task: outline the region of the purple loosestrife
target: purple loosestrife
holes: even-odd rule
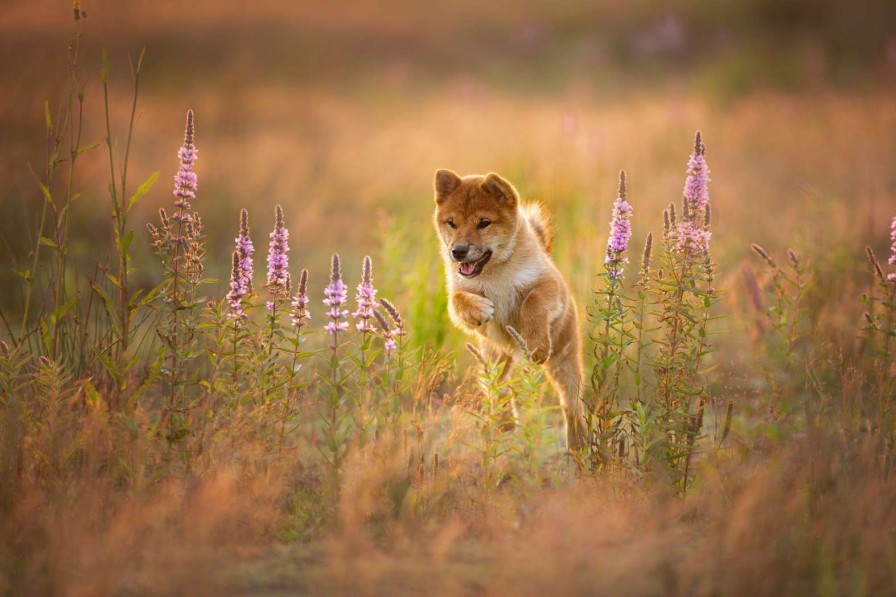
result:
[[[284,225],[283,212],[281,205],[275,205],[275,228],[270,234],[270,240],[267,264],[268,268],[267,275],[267,287],[272,299],[267,304],[268,310],[274,310],[277,302],[285,300],[289,293],[290,285],[290,277],[288,271],[288,258],[287,253],[289,249],[288,243],[289,233]]]
[[[894,217],[891,224],[891,230],[890,234],[891,242],[891,254],[888,260],[888,264],[892,265],[896,265],[896,217]],[[890,273],[887,277],[888,281],[892,282],[896,282],[896,273]]]
[[[624,255],[631,237],[631,227],[630,218],[633,212],[631,205],[627,202],[626,191],[626,179],[624,170],[620,172],[619,194],[613,205],[610,236],[608,240],[607,253],[605,260],[608,276],[614,280],[620,280],[623,276],[623,265],[629,261]]]
[[[688,163],[687,178],[684,186],[683,211],[683,218],[678,224],[676,231],[676,250],[688,256],[696,256],[708,253],[711,234],[708,229],[709,191],[708,193],[709,171],[705,158],[705,147],[702,141],[702,134],[698,131],[695,136],[695,142],[694,151],[690,156]]]
[[[240,258],[239,268],[241,279],[245,284],[248,293],[251,293],[253,288],[253,262],[254,246],[251,240],[248,221],[248,210],[242,209],[240,213],[240,229],[238,237],[235,238],[236,250]]]
[[[180,163],[179,169],[175,176],[175,184],[173,194],[175,198],[174,205],[180,210],[172,218],[185,222],[192,221],[189,212],[191,208],[190,200],[195,199],[198,188],[198,178],[193,169],[198,156],[198,151],[193,144],[194,136],[194,115],[191,109],[187,115],[184,144],[178,151],[178,156]]]
[[[386,340],[390,347],[386,350],[393,350],[397,347],[396,342],[401,342],[401,340],[407,333],[405,329],[403,321],[397,308],[387,299],[381,298],[379,301],[381,306],[386,310],[395,326],[393,330],[390,331]]]
[[[381,334],[384,339],[384,347],[387,353],[390,354],[397,348],[397,342],[393,336],[393,332],[385,318],[380,312],[381,311],[375,309],[373,312],[374,316],[379,325],[381,330]]]
[[[233,261],[230,285],[230,290],[226,297],[231,309],[231,317],[234,321],[234,325],[239,326],[240,320],[245,319],[244,305],[245,299],[252,293],[253,263],[252,256],[254,252],[254,247],[250,237],[247,211],[242,209],[240,215],[240,227],[239,234],[235,239],[235,250],[233,254]]]
[[[232,255],[232,267],[230,283],[230,289],[226,296],[230,309],[230,313],[229,317],[233,322],[234,327],[238,328],[241,324],[241,320],[246,317],[244,310],[244,299],[248,294],[248,289],[241,277],[240,268],[240,259],[238,251],[234,251]]]
[[[323,303],[331,308],[325,314],[331,321],[325,325],[324,330],[335,337],[339,332],[348,330],[349,324],[345,319],[348,317],[348,310],[342,308],[347,299],[347,287],[341,279],[341,269],[340,260],[338,254],[334,254],[332,258],[330,284],[326,287],[324,292],[325,296]]]
[[[706,207],[709,202],[708,184],[710,180],[708,167],[705,158],[705,147],[702,141],[702,134],[698,131],[695,138],[695,150],[689,157],[687,174],[684,189],[684,198],[690,209],[700,210]]]
[[[687,255],[697,255],[706,253],[711,235],[703,226],[693,221],[685,221],[680,223],[677,232],[677,237],[676,246],[677,250]]]
[[[299,283],[297,292],[291,303],[292,311],[291,318],[293,326],[298,333],[301,329],[311,317],[310,311],[306,308],[309,300],[307,294],[307,284],[308,274],[307,269],[303,269],[300,275]]]
[[[363,261],[362,274],[362,281],[357,287],[355,298],[358,306],[357,310],[351,315],[358,320],[356,326],[357,330],[363,333],[374,332],[375,328],[372,321],[374,317],[374,307],[377,291],[374,287],[372,281],[372,264],[370,256],[366,256]]]

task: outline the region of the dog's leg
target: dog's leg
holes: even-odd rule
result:
[[[563,309],[560,300],[563,291],[558,284],[552,280],[540,283],[531,290],[521,304],[519,320],[520,326],[519,332],[525,341],[532,360],[537,363],[544,363],[549,359],[552,351],[551,328],[551,323]]]
[[[556,355],[547,362],[547,370],[548,376],[559,397],[564,416],[564,424],[567,441],[567,448],[572,451],[578,451],[586,448],[588,440],[583,397],[583,367],[578,348]]]

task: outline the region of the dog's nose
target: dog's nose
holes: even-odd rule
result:
[[[461,260],[465,258],[469,252],[469,245],[454,245],[451,249],[451,253],[452,257],[456,260]]]

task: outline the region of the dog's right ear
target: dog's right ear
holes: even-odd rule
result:
[[[445,200],[461,183],[461,179],[457,174],[450,170],[445,169],[441,169],[436,171],[434,180],[435,198],[437,204]]]

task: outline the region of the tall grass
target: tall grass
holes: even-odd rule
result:
[[[202,141],[201,115],[188,111],[173,192],[174,202],[145,233],[136,233],[129,220],[133,208],[154,189],[157,172],[128,195],[128,155],[137,144],[136,109],[143,53],[133,66],[133,94],[124,145],[116,144],[108,98],[103,107],[108,164],[112,205],[109,256],[87,271],[75,271],[65,256],[76,234],[68,222],[79,205],[73,170],[98,154],[82,143],[79,123],[88,106],[79,92],[76,29],[61,117],[46,120],[51,148],[67,147],[69,176],[57,201],[53,175],[63,161],[52,151],[39,187],[43,198],[28,268],[20,277],[22,309],[4,316],[0,361],[0,591],[12,593],[246,591],[366,592],[539,593],[550,591],[626,594],[873,593],[890,591],[894,581],[894,387],[893,348],[896,276],[867,249],[869,292],[816,293],[817,286],[836,284],[838,275],[810,267],[810,258],[788,248],[783,266],[763,247],[752,245],[767,273],[742,265],[751,284],[750,308],[726,291],[711,245],[707,158],[699,132],[687,163],[682,201],[657,214],[640,207],[638,185],[650,172],[621,175],[611,226],[601,272],[597,273],[587,331],[591,339],[590,442],[580,454],[563,452],[560,415],[543,396],[546,386],[520,338],[521,366],[510,370],[473,348],[474,366],[464,375],[465,354],[452,352],[442,290],[432,287],[437,258],[431,244],[414,259],[405,256],[419,228],[392,224],[378,258],[353,261],[333,255],[326,284],[311,277],[305,253],[290,250],[285,209],[276,206],[263,286],[256,272],[252,222],[264,221],[252,205],[230,215],[237,233],[231,259],[208,250],[201,212],[210,209],[194,168]],[[844,303],[867,312],[843,328],[861,350],[844,349],[827,339],[827,317]],[[152,290],[136,286],[135,243],[152,244],[157,256]],[[733,347],[743,345],[742,318],[756,328],[746,366],[732,371]],[[637,276],[628,260],[633,229],[648,239]],[[230,263],[229,283],[205,275]],[[107,94],[110,72],[105,58],[99,77]],[[202,180],[218,176],[219,165],[209,163]],[[593,235],[601,222],[577,223]]]

